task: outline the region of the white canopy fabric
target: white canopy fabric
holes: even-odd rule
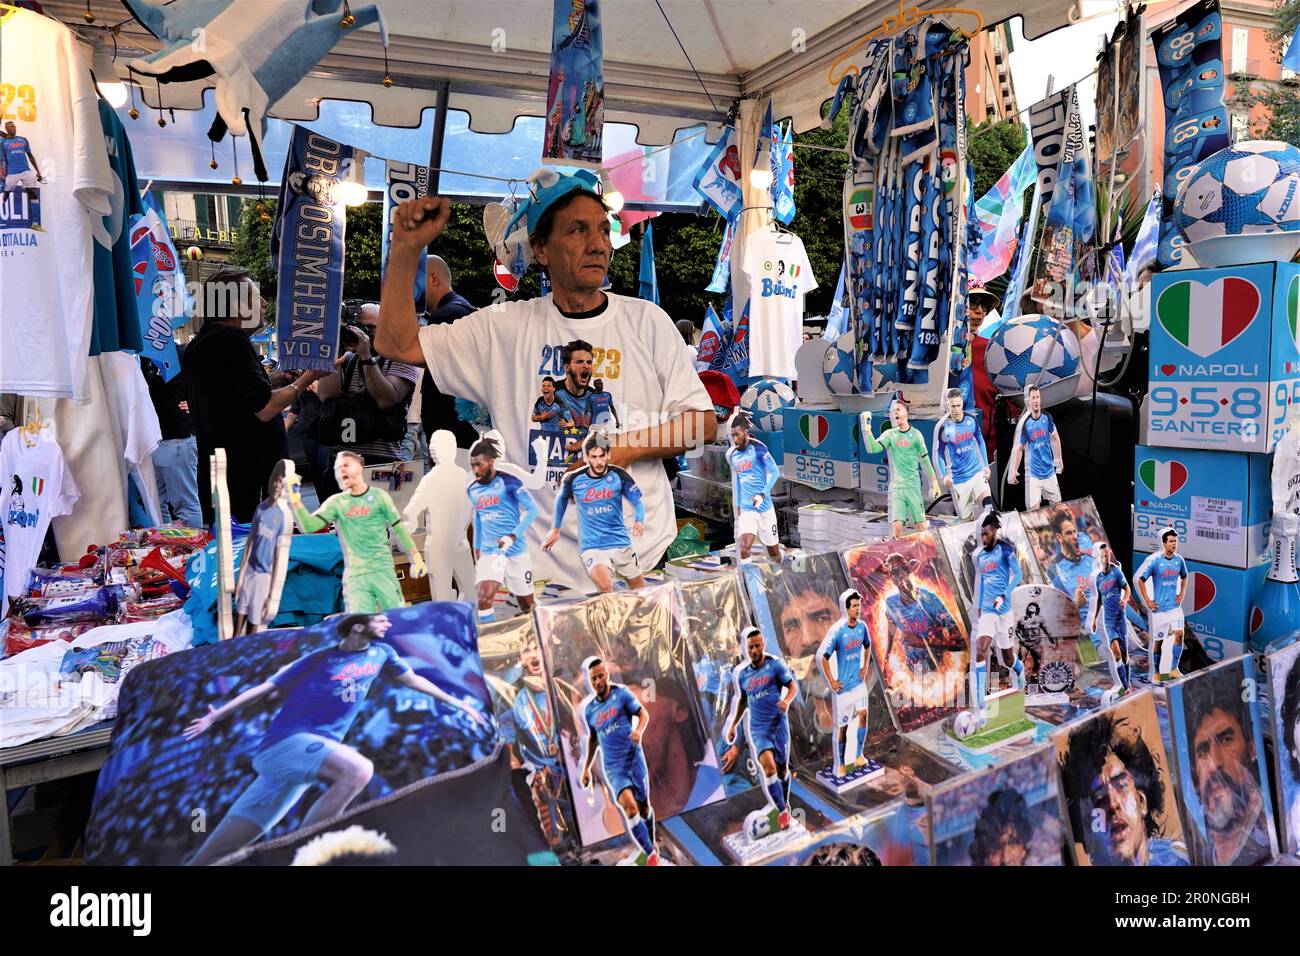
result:
[[[772,96],[775,116],[792,118],[797,132],[818,126],[822,103],[834,94],[826,75],[839,54],[900,9],[895,0],[602,0],[607,121],[636,125],[638,143],[651,146],[671,143],[678,130],[704,122],[720,122],[739,99]],[[544,116],[548,81],[553,0],[378,0],[390,35],[388,59],[393,88],[383,88],[384,58],[378,30],[373,26],[350,35],[270,111],[272,116],[291,121],[315,121],[321,99],[365,101],[371,107],[374,124],[418,128],[423,110],[434,107],[436,86],[449,82],[449,108],[469,113],[471,130],[483,133],[509,132],[519,115]],[[1005,0],[965,0],[959,5],[980,10],[986,27],[1016,15],[1024,17],[1024,35],[1031,39],[1070,23],[1076,0],[1040,0],[1028,5]],[[158,43],[117,0],[90,0],[96,27],[119,25],[117,71],[126,78],[125,60],[157,49]],[[206,82],[164,87],[163,105],[178,109],[201,109]],[[85,28],[85,0],[44,0],[46,12],[75,28]],[[156,89],[149,83],[142,92],[145,104],[157,106]],[[945,7],[944,0],[921,0],[922,11]],[[952,16],[952,22],[975,25],[970,17]],[[678,38],[700,75],[693,72]]]

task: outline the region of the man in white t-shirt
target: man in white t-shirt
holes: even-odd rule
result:
[[[385,291],[375,343],[378,350],[401,361],[427,366],[440,390],[483,404],[506,441],[506,454],[519,462],[537,436],[547,440],[546,485],[533,493],[544,516],[553,510],[556,485],[567,469],[562,436],[546,432],[530,421],[542,378],[562,373],[564,345],[580,338],[592,344],[593,371],[618,398],[622,431],[611,435],[610,464],[628,471],[643,492],[646,509],[645,532],[637,548],[647,568],[656,565],[677,533],[669,482],[661,461],[713,440],[718,427],[711,400],[696,375],[685,345],[666,312],[650,302],[603,292],[612,251],[607,210],[589,183],[577,177],[560,176],[536,191],[525,211],[532,254],[550,276],[552,294],[534,299],[493,305],[445,325],[419,327],[411,298],[394,291],[411,288],[421,250],[441,234],[451,213],[448,199],[431,197],[403,203],[395,212]],[[550,529],[540,520],[528,529],[537,575],[587,590],[591,585],[579,557],[575,526],[567,526],[553,552],[544,552],[539,545]]]

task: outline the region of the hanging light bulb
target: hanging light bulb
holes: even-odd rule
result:
[[[773,176],[771,166],[771,154],[768,149],[764,149],[760,153],[749,175],[750,185],[755,189],[761,191],[770,190],[773,182]]]
[[[607,170],[602,170],[601,175],[602,197],[606,208],[613,213],[621,212],[625,202],[624,196],[614,185]]]
[[[354,150],[352,162],[346,177],[339,187],[339,197],[347,206],[359,206],[367,201],[368,193],[364,178],[364,168],[366,153],[360,150]]]
[[[102,37],[96,39],[93,45],[92,70],[99,91],[112,108],[117,109],[128,102],[128,92],[126,86],[117,76],[107,43]]]

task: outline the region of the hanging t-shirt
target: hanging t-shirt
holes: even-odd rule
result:
[[[749,376],[793,379],[796,375],[794,357],[801,345],[805,295],[818,287],[801,239],[793,234],[767,228],[747,236],[743,268],[750,281],[749,336]]]
[[[94,302],[89,355],[121,350],[140,352],[143,347],[133,268],[129,223],[144,211],[140,196],[130,144],[120,119],[106,101],[100,100],[99,115],[112,177],[111,214],[91,222],[94,235]]]
[[[47,436],[39,436],[32,445],[28,445],[29,436],[20,429],[13,429],[0,443],[0,521],[4,524],[6,548],[4,593],[0,600],[0,618],[7,611],[8,599],[20,595],[34,566],[52,518],[70,513],[81,494],[65,466],[63,453],[58,443]]]
[[[567,319],[548,296],[481,309],[450,324],[424,326],[419,333],[426,363],[439,390],[485,405],[505,441],[505,460],[534,468],[532,441],[542,437],[546,443],[544,486],[532,492],[542,515],[553,514],[556,486],[566,470],[563,435],[545,431],[531,420],[543,377],[563,378],[562,346],[581,338],[593,346],[592,382],[599,377],[616,402],[623,431],[632,431],[693,411],[712,412],[713,404],[694,370],[682,338],[667,314],[653,303],[606,292],[608,306],[597,315]],[[644,535],[636,540],[636,551],[647,568],[658,561],[677,532],[668,477],[660,461],[641,461],[627,469],[644,494],[647,515]],[[553,551],[544,553],[539,544],[549,532],[549,521],[538,520],[528,528],[527,538],[536,576],[586,589],[592,586],[578,556],[577,522],[567,522]]]
[[[21,183],[0,194],[0,387],[0,392],[85,400],[93,299],[93,246],[91,218],[111,215],[113,187],[98,104],[89,68],[70,30],[55,20],[23,9],[0,8],[0,86],[5,123],[14,123],[13,135],[25,141],[21,161],[32,167]]]

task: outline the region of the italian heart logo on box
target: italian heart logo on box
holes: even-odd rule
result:
[[[818,447],[826,438],[829,432],[829,422],[825,417],[818,415],[806,415],[801,418],[799,427],[802,435],[812,448]]]
[[[1212,579],[1204,573],[1193,571],[1189,573],[1187,589],[1183,601],[1183,610],[1190,615],[1203,610],[1211,604],[1216,594],[1216,587]]]
[[[1159,296],[1157,312],[1161,325],[1173,339],[1201,358],[1208,357],[1232,342],[1248,328],[1258,313],[1261,295],[1253,282],[1237,276],[1230,276],[1207,283],[1185,280],[1170,285]]]
[[[1163,462],[1148,458],[1139,465],[1139,476],[1143,484],[1152,494],[1161,499],[1165,499],[1176,493],[1185,486],[1188,476],[1186,467],[1178,461]]]

